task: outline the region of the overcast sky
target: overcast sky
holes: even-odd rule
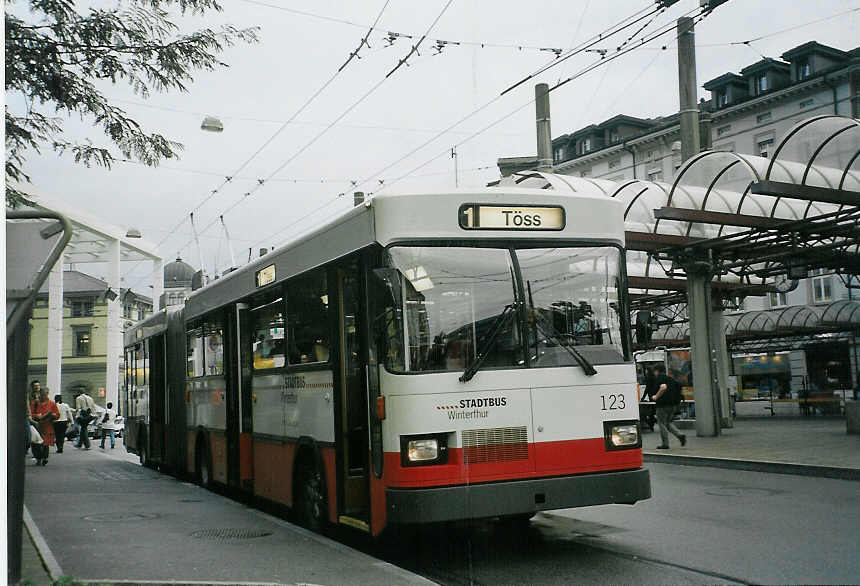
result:
[[[394,166],[390,165],[496,97],[509,86],[553,60],[554,54],[537,48],[570,48],[651,4],[650,0],[545,0],[536,4],[501,0],[452,0],[444,0],[368,0],[223,0],[225,12],[202,19],[187,19],[183,27],[229,23],[240,27],[259,26],[260,43],[229,48],[221,57],[231,67],[197,76],[188,93],[157,94],[145,101],[125,86],[105,86],[105,92],[145,126],[185,145],[181,157],[153,168],[122,162],[110,170],[75,165],[70,157],[30,153],[26,166],[34,192],[65,201],[121,227],[137,227],[169,262],[179,254],[194,266],[200,265],[187,216],[194,208],[205,267],[210,274],[231,264],[218,216],[224,214],[239,264],[247,260],[249,248],[271,247],[312,228],[352,205],[351,191],[388,191],[448,189],[456,184],[450,149],[457,145],[460,187],[481,186],[498,177],[497,158],[535,154],[534,85],[539,82],[554,84],[600,59],[596,53],[581,53],[515,89]],[[764,56],[777,58],[785,51],[811,39],[844,50],[858,46],[859,1],[729,0],[696,26],[698,85],[726,72],[736,72]],[[582,76],[550,94],[554,137],[621,113],[645,118],[677,113],[677,59],[673,33]],[[385,6],[370,42],[316,99],[236,175],[237,169],[257,151],[336,73]],[[681,0],[651,23],[646,34],[698,7],[698,0]],[[148,293],[150,267],[123,267],[124,286]],[[105,144],[105,136],[85,122],[71,120],[66,127],[70,136]],[[408,65],[385,77],[441,14],[440,18]],[[219,135],[199,130],[204,114],[219,116],[225,127]],[[630,35],[621,34],[595,46],[611,52]],[[385,31],[413,35],[387,44]],[[78,265],[78,269],[102,276],[103,268]],[[435,51],[438,40],[469,43],[458,46],[450,43]],[[7,95],[10,109],[20,108],[20,100]],[[349,113],[322,135],[328,126],[351,108]],[[234,178],[213,196],[227,175]],[[731,45],[753,38],[751,45]],[[710,98],[700,86],[699,97]],[[260,187],[257,179],[271,179]]]

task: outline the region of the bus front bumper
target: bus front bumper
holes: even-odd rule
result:
[[[390,488],[386,490],[387,520],[392,523],[427,523],[535,513],[539,511],[616,503],[631,504],[651,497],[650,478],[648,469],[600,473],[571,476],[416,489]]]

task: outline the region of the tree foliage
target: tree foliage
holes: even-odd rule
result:
[[[255,42],[257,29],[240,29],[227,25],[215,29],[205,28],[185,34],[170,18],[223,10],[216,0],[117,0],[112,8],[91,7],[79,10],[74,0],[26,0],[29,10],[26,18],[7,0],[5,16],[5,83],[7,98],[5,121],[7,203],[14,204],[22,195],[17,186],[31,180],[24,170],[27,151],[48,145],[59,153],[71,153],[77,163],[110,167],[119,152],[125,159],[133,158],[148,165],[156,165],[163,159],[175,158],[183,146],[159,134],[148,132],[108,99],[98,87],[105,83],[128,83],[135,93],[146,99],[152,92],[187,91],[195,73],[227,66],[216,56],[235,42]],[[72,115],[77,115],[99,127],[110,141],[104,145],[69,140],[64,135],[63,120]],[[9,98],[17,94],[25,99],[27,112],[9,112]]]

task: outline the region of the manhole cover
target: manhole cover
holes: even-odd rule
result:
[[[783,491],[773,489],[769,489],[749,487],[721,487],[719,488],[710,489],[705,491],[706,494],[714,496],[732,497],[751,496],[770,496],[782,493]]]
[[[206,529],[193,532],[190,536],[201,539],[225,539],[229,540],[238,539],[252,539],[272,535],[271,531],[260,529],[247,529],[225,528],[219,529]]]
[[[84,516],[83,520],[94,522],[120,522],[139,521],[155,519],[159,517],[159,515],[152,513],[126,513],[119,512],[115,513],[107,513]]]

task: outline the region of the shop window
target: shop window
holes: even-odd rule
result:
[[[760,157],[768,158],[769,154],[772,149],[774,145],[774,139],[770,138],[757,142],[757,146],[758,152]]]
[[[771,307],[778,307],[787,305],[787,300],[786,293],[782,292],[770,292],[769,294]]]
[[[832,276],[823,276],[824,269],[817,269],[812,271],[812,275],[819,275],[812,278],[813,298],[814,303],[822,303],[832,301]]]
[[[285,363],[285,345],[284,301],[281,296],[274,299],[259,300],[261,301],[251,308],[254,335],[252,343],[253,368],[257,370],[283,367]]]
[[[91,356],[91,328],[74,328],[74,344],[75,356],[80,357]]]
[[[93,317],[93,301],[90,299],[75,299],[71,301],[71,317]]]
[[[288,360],[290,365],[295,365],[325,362],[329,361],[329,326],[328,319],[329,299],[325,269],[319,269],[291,281],[287,286],[287,300]]]

